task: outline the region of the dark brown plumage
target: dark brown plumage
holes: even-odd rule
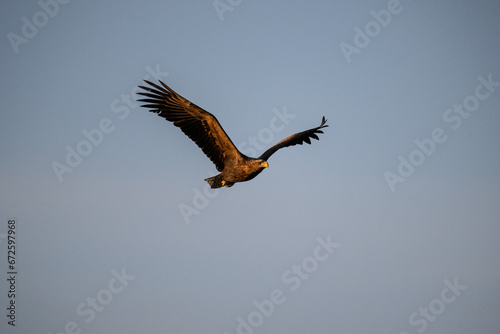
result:
[[[271,155],[281,148],[306,143],[311,144],[311,138],[319,140],[317,134],[323,133],[322,128],[327,127],[325,116],[319,126],[305,131],[294,134],[284,139],[264,152],[259,158],[252,158],[243,154],[238,150],[215,117],[210,113],[192,103],[175,92],[160,80],[162,87],[146,80],[144,81],[152,87],[138,86],[147,92],[137,93],[146,97],[137,101],[146,102],[141,106],[148,108],[181,129],[185,134],[195,142],[215,165],[220,174],[206,179],[212,188],[218,188],[223,186],[230,187],[235,183],[251,180],[265,168],[269,166],[267,161]]]

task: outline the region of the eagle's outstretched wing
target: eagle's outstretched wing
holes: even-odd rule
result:
[[[301,132],[292,135],[282,140],[270,148],[262,154],[259,158],[267,161],[269,157],[273,154],[278,150],[282,148],[299,144],[300,145],[305,142],[311,145],[311,138],[318,140],[320,138],[316,135],[323,132],[321,129],[329,126],[325,124],[327,120],[323,117],[320,126]]]
[[[163,87],[161,87],[149,81],[143,80],[152,87],[138,86],[147,92],[137,93],[148,98],[137,100],[145,103],[141,107],[152,108],[150,111],[155,113],[169,121],[179,128],[200,147],[210,160],[215,164],[218,171],[223,171],[225,162],[229,159],[239,159],[241,155],[218,121],[215,116],[192,103],[178,94],[161,81],[159,81]]]

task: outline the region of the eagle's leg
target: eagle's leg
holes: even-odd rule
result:
[[[224,186],[226,187],[230,187],[235,184],[232,182],[226,181],[222,179],[221,174],[218,174],[218,175],[205,179],[205,181],[206,181],[210,184],[211,188],[219,188]]]

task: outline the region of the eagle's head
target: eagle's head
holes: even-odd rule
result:
[[[269,165],[267,161],[263,160],[261,160],[260,165],[260,167],[267,168],[269,167]]]

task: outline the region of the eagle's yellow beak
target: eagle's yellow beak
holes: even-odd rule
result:
[[[263,161],[261,164],[262,167],[268,168],[269,166],[267,161]]]

